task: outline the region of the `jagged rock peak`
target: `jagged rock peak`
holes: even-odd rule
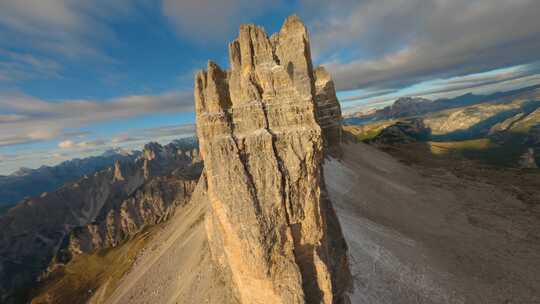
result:
[[[114,166],[113,182],[114,181],[124,181],[124,178],[122,174],[122,170],[121,165],[119,161],[115,161]]]
[[[206,184],[211,210],[206,219],[206,229],[213,258],[231,280],[240,303],[343,303],[351,281],[346,254],[346,245],[333,208],[324,194],[324,182],[322,174],[323,135],[317,119],[317,100],[316,80],[311,61],[308,32],[300,19],[294,16],[288,18],[279,32],[269,38],[262,28],[254,25],[244,25],[240,27],[239,37],[229,45],[230,71],[224,71],[216,64],[210,61],[207,70],[198,73],[195,80],[195,104],[200,153],[205,165],[205,173],[200,182]],[[320,87],[327,87],[331,78],[321,70]]]
[[[147,160],[153,160],[160,156],[161,151],[162,153],[163,148],[159,143],[155,142],[146,143],[143,149],[143,155],[142,157]]]

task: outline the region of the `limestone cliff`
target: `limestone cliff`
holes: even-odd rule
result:
[[[205,164],[205,177],[199,182],[206,183],[211,209],[206,219],[206,228],[213,259],[235,287],[235,293],[240,303],[343,303],[348,301],[346,294],[351,282],[346,253],[347,247],[332,206],[325,195],[322,171],[323,128],[328,131],[337,126],[328,120],[339,113],[330,78],[323,70],[314,71],[312,66],[308,33],[300,19],[294,16],[288,18],[279,32],[269,38],[262,28],[252,25],[242,25],[238,38],[229,45],[230,71],[225,71],[212,62],[208,62],[208,70],[198,73],[195,82],[195,93],[197,132],[200,144],[200,152]],[[317,109],[317,103],[329,107]]]
[[[325,144],[328,147],[337,146],[341,143],[342,137],[342,117],[341,108],[338,99],[337,99],[335,87],[330,75],[323,67],[319,67],[314,71],[316,95],[315,96],[317,120],[322,130]]]

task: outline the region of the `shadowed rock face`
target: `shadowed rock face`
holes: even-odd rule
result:
[[[341,108],[338,99],[337,99],[335,87],[330,75],[323,67],[318,67],[314,72],[315,80],[316,95],[315,97],[317,113],[317,120],[322,129],[325,146],[330,147],[340,145],[342,138],[342,117]]]
[[[324,181],[322,176],[323,136],[320,124],[335,129],[336,123],[329,123],[328,117],[336,117],[339,113],[335,92],[326,93],[325,88],[333,88],[330,77],[322,69],[315,73],[312,66],[308,32],[298,17],[288,17],[280,32],[269,38],[261,27],[242,24],[238,38],[229,45],[230,71],[223,71],[214,62],[209,62],[207,71],[199,72],[195,81],[195,93],[197,128],[201,155],[205,164],[205,176],[200,182],[206,183],[211,209],[206,220],[206,228],[213,258],[234,284],[239,303],[341,303],[348,301],[345,294],[351,283],[346,254],[347,248],[335,213],[324,192]],[[321,111],[317,122],[316,101],[330,105],[327,110]]]

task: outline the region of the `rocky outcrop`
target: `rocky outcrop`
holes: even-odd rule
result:
[[[24,290],[32,287],[61,249],[65,249],[67,243],[72,250],[69,255],[63,254],[63,260],[75,253],[87,252],[113,246],[147,226],[166,218],[175,206],[188,198],[194,182],[199,176],[186,176],[182,170],[192,166],[191,151],[178,149],[175,144],[164,146],[157,144],[149,144],[144,149],[140,157],[135,161],[117,162],[112,166],[51,192],[23,201],[0,218],[0,303],[22,302],[22,299],[15,299],[11,296],[20,289]]]
[[[346,293],[351,283],[346,253],[347,248],[336,215],[324,192],[324,182],[322,174],[323,146],[323,134],[317,119],[316,100],[323,104],[331,104],[330,96],[321,94],[332,82],[324,71],[314,72],[311,59],[308,33],[302,22],[294,16],[287,19],[279,33],[269,37],[262,28],[252,25],[241,25],[239,38],[229,44],[230,71],[224,71],[213,62],[209,62],[207,71],[198,72],[195,82],[195,93],[197,128],[200,150],[205,166],[205,177],[199,182],[206,183],[211,209],[206,219],[206,228],[213,259],[234,285],[239,303],[344,303],[347,299]],[[319,115],[319,119],[326,120],[325,115]],[[332,106],[328,112],[337,110]],[[320,75],[318,84],[316,74]]]
[[[431,133],[429,128],[426,127],[421,119],[411,119],[409,120],[396,122],[396,123],[383,129],[378,135],[373,138],[368,140],[369,143],[382,144],[392,145],[393,144],[401,144],[410,143],[418,141],[425,141],[429,139]]]
[[[324,142],[326,147],[340,146],[339,145],[342,139],[342,117],[341,108],[338,99],[337,99],[335,87],[330,75],[323,67],[319,67],[314,71],[315,81],[315,99],[316,105],[317,121],[321,128],[322,129]]]

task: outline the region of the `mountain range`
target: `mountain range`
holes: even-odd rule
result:
[[[187,202],[201,171],[196,140],[188,139],[162,146],[156,143],[148,143],[141,152],[118,159],[118,155],[112,156],[115,160],[113,165],[86,175],[55,190],[25,199],[0,217],[0,280],[1,302],[6,303],[24,301],[32,287],[54,270],[59,263],[66,263],[77,255],[94,252],[115,246],[149,226],[165,220],[174,210],[177,205]],[[86,164],[85,170],[92,168],[92,162],[97,160],[101,166],[111,159],[106,156],[63,163],[59,168],[65,168],[78,163]],[[58,167],[51,170],[59,171]]]
[[[498,92],[486,95],[477,95],[469,93],[452,98],[445,98],[433,100],[419,97],[403,97],[399,98],[391,105],[369,113],[363,113],[361,112],[350,115],[346,118],[346,122],[352,124],[357,124],[370,123],[378,121],[394,119],[424,115],[445,110],[469,106],[486,102],[491,102],[497,100],[503,101],[514,96],[525,96],[529,94],[535,94],[540,87],[540,85],[531,86],[504,92]]]
[[[101,155],[80,159],[76,159],[65,161],[55,166],[43,166],[37,169],[22,168],[12,174],[5,176],[0,176],[0,206],[11,206],[23,199],[23,198],[38,195],[42,193],[54,190],[68,182],[74,181],[84,176],[106,168],[118,161],[122,162],[132,160],[138,157],[140,153],[135,151],[131,152],[120,150],[108,150]]]

